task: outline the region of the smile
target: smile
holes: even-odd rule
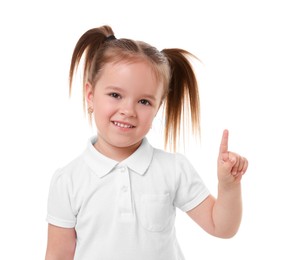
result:
[[[116,126],[123,128],[134,128],[135,126],[128,124],[118,122],[114,121],[113,120],[113,124]]]

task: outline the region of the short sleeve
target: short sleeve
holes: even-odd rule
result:
[[[53,176],[51,182],[49,192],[47,210],[47,217],[46,219],[48,223],[61,227],[68,228],[73,228],[76,223],[76,218],[74,214],[72,209],[71,194],[71,184],[69,176],[65,174],[60,170],[57,170]]]
[[[192,165],[184,155],[180,154],[176,154],[176,161],[175,159],[176,167],[175,165],[176,171],[176,192],[174,202],[175,206],[182,210],[182,211],[186,212],[192,209],[201,203],[210,193],[203,181]]]

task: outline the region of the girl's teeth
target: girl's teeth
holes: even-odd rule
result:
[[[123,124],[118,122],[114,122],[115,125],[119,127],[126,128],[132,128],[132,126],[130,125]]]

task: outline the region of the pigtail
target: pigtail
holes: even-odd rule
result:
[[[88,79],[88,74],[94,57],[97,51],[102,45],[106,41],[107,37],[112,36],[113,34],[112,28],[106,25],[101,27],[91,29],[86,32],[81,36],[76,45],[74,49],[71,61],[70,69],[69,74],[69,94],[71,95],[72,84],[74,75],[78,66],[83,55],[85,55],[84,61],[83,76],[83,87]],[[85,103],[85,99],[84,100]]]
[[[195,58],[197,58],[190,53],[181,49],[165,49],[161,51],[167,58],[170,65],[171,75],[169,89],[165,102],[165,114],[166,118],[165,133],[165,147],[168,145],[172,146],[173,150],[176,151],[181,128],[185,130],[189,127],[193,135],[196,133],[200,134],[200,104],[197,80],[191,64],[188,59],[189,56]]]

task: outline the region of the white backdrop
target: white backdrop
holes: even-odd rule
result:
[[[0,123],[0,211],[0,259],[44,259],[47,238],[46,207],[49,183],[54,170],[71,160],[83,150],[89,137],[94,134],[83,114],[81,98],[81,88],[75,86],[72,99],[68,99],[68,72],[71,55],[76,41],[88,29],[106,24],[112,25],[117,37],[132,38],[148,42],[159,48],[177,47],[186,49],[197,55],[203,63],[196,63],[196,70],[199,80],[201,100],[202,132],[201,142],[190,141],[184,151],[201,175],[212,193],[216,195],[216,159],[222,130],[227,127],[230,131],[230,149],[248,157],[250,165],[243,182],[244,215],[240,231],[234,238],[227,240],[217,239],[206,234],[183,213],[178,211],[176,226],[179,240],[187,260],[198,259],[266,259],[270,257],[277,259],[294,259],[293,245],[294,219],[293,207],[294,191],[293,187],[294,107],[293,97],[294,77],[294,10],[291,0],[200,1],[158,1],[152,0],[144,1],[101,1],[97,0],[59,1],[16,0],[0,2]],[[160,118],[156,118],[149,136],[152,145],[161,147]]]

